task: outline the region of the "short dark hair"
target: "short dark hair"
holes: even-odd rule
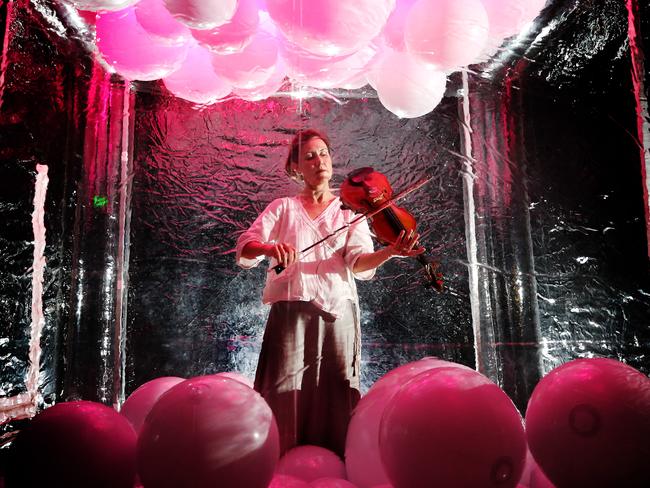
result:
[[[309,129],[301,130],[296,133],[292,139],[288,155],[285,164],[285,170],[289,177],[295,180],[298,180],[296,173],[291,167],[292,163],[298,163],[301,149],[303,145],[307,143],[310,140],[316,138],[321,139],[326,145],[331,154],[331,147],[329,138],[322,132],[311,128]]]

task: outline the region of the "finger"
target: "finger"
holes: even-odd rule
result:
[[[414,250],[412,249],[422,247],[421,245],[420,247],[419,241],[420,235],[416,233],[413,237],[410,245],[409,250]]]
[[[281,243],[278,247],[279,259],[282,265],[286,268],[287,266],[286,253],[283,245]]]
[[[279,244],[276,244],[273,251],[275,260],[280,264],[281,262],[281,255],[280,248]]]
[[[411,252],[411,256],[417,256],[425,252],[427,250],[423,247],[418,247],[420,248],[417,248],[412,251]]]
[[[291,265],[295,263],[296,259],[296,250],[292,248],[288,251],[287,255],[287,259],[288,265]]]

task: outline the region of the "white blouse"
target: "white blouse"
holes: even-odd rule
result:
[[[375,275],[374,269],[354,274],[352,270],[359,255],[373,251],[373,242],[366,219],[361,219],[324,242],[299,256],[297,261],[279,274],[272,269],[278,262],[271,258],[262,300],[267,304],[279,301],[311,301],[322,310],[339,318],[342,314],[342,309],[346,300],[353,300],[358,306],[358,297],[354,278],[368,281]],[[248,242],[274,243],[283,242],[291,244],[299,251],[306,248],[357,217],[352,211],[341,209],[341,200],[336,197],[319,216],[312,220],[300,201],[297,197],[287,197],[273,200],[248,229],[239,237],[236,247],[236,263],[246,269],[257,266],[264,258],[246,259],[240,255]]]

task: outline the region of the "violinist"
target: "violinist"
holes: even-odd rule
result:
[[[351,414],[360,397],[360,322],[355,279],[368,280],[374,276],[376,268],[394,256],[417,256],[425,250],[418,245],[418,233],[402,231],[393,243],[375,251],[367,222],[361,219],[307,252],[299,252],[356,218],[351,210],[344,209],[330,186],[333,171],[330,142],[327,136],[313,129],[299,131],[292,140],[285,166],[288,176],[303,186],[298,195],[273,200],[236,242],[236,262],[243,268],[255,267],[265,258],[271,260],[262,299],[271,306],[266,326],[255,379],[255,388],[269,402],[278,424],[282,453],[298,445],[308,444],[326,447],[343,457],[347,428]],[[277,264],[284,268],[279,274],[271,270]]]

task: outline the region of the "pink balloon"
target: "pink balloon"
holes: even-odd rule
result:
[[[556,488],[554,484],[549,480],[537,464],[533,464],[531,469],[529,481],[527,486],[530,488]]]
[[[281,474],[275,474],[268,488],[308,488],[311,486],[307,482],[299,478],[293,476]]]
[[[146,32],[157,40],[165,43],[176,44],[182,44],[187,43],[191,36],[190,31],[187,27],[176,20],[164,6],[163,0],[139,0],[134,9],[137,21],[143,27]]]
[[[524,22],[526,7],[525,3],[520,0],[481,0],[488,16],[489,28],[489,37],[502,42],[506,38],[518,33]]]
[[[134,9],[131,7],[120,11],[98,14],[96,24],[96,43],[103,58],[122,76],[127,79],[147,81],[154,80],[167,76],[179,68],[187,55],[188,48],[187,44],[173,45],[154,41],[137,21]]]
[[[472,63],[481,53],[488,39],[488,17],[484,7],[480,0],[418,0],[409,11],[405,31],[405,41],[408,51],[418,59],[432,65],[441,70],[455,69]]]
[[[458,367],[433,369],[420,374],[405,384],[387,405],[381,422],[379,440],[381,458],[391,483],[397,488],[415,488],[437,486],[452,488],[479,486],[483,488],[514,488],[519,480],[525,460],[525,439],[521,418],[512,402],[500,388],[479,373]]]
[[[139,1],[137,0],[73,0],[72,2],[77,9],[98,12],[114,11],[121,10]]]
[[[365,396],[361,398],[353,413],[348,429],[346,441],[345,458],[347,478],[361,488],[370,488],[376,485],[390,482],[381,461],[378,441],[380,422],[386,406],[392,398],[407,381],[424,372],[435,368],[446,367],[470,368],[431,357],[427,357],[398,367],[388,372],[373,385]]]
[[[619,486],[623,479],[627,488],[650,486],[650,470],[648,466],[650,453],[650,380],[636,369],[611,359],[580,359],[569,362],[548,373],[537,385],[529,402],[526,415],[527,437],[531,453],[548,478],[558,486]]]
[[[329,450],[318,446],[305,445],[296,447],[286,452],[279,462],[276,471],[277,473],[290,475],[309,482],[325,477],[346,478],[345,467],[343,462],[336,454]]]
[[[371,61],[375,59],[379,50],[378,46],[371,44],[350,55],[333,58],[312,55],[296,46],[286,45],[283,50],[283,57],[286,61],[288,74],[291,79],[298,83],[324,89],[339,87],[348,80],[361,75],[365,75],[369,68]]]
[[[228,82],[216,74],[212,67],[211,55],[196,43],[189,51],[187,57],[179,69],[167,77],[163,78],[163,82],[168,90],[176,96],[195,103],[208,105],[230,94],[232,87]]]
[[[531,473],[537,466],[531,453],[527,447],[526,457],[522,474],[520,478],[519,483],[527,486],[529,485]]]
[[[383,32],[384,39],[389,47],[395,50],[402,51],[406,50],[404,35],[407,17],[410,10],[416,0],[397,0],[396,6],[388,19]]]
[[[222,372],[220,373],[216,373],[215,376],[229,378],[238,381],[243,384],[250,388],[254,388],[254,381],[250,378],[242,374],[235,372]]]
[[[316,2],[308,2],[304,0],[266,0],[268,12],[279,29],[290,42],[314,54],[322,56],[341,56],[358,51],[378,35],[384,26],[395,4],[395,0],[357,0],[353,1],[324,0]]]
[[[173,16],[180,22],[194,29],[211,29],[224,24],[231,20],[236,11],[238,2],[237,0],[164,0],[166,7]]]
[[[160,396],[173,386],[183,381],[183,378],[173,377],[160,377],[143,384],[130,394],[121,408],[120,413],[130,421],[138,434],[146,417]]]
[[[227,80],[235,87],[247,89],[258,87],[266,83],[273,74],[278,56],[277,39],[267,32],[260,30],[255,35],[251,41],[242,52],[226,55],[213,55],[212,62],[214,71]]]
[[[388,50],[368,74],[368,81],[376,90],[380,101],[384,107],[399,117],[406,118],[420,117],[432,111],[440,102],[444,96],[446,84],[446,77],[444,73],[429,68],[418,62],[407,53]]]
[[[250,42],[258,27],[259,23],[259,8],[256,0],[239,0],[237,9],[231,20],[220,26],[212,29],[204,30],[192,30],[192,34],[197,41],[204,47],[215,54],[228,54],[242,51]]]
[[[144,486],[148,488],[196,488],[218,486],[225,488],[266,488],[271,480],[279,455],[279,440],[277,426],[270,407],[257,392],[235,380],[213,375],[189,379],[173,387],[158,400],[147,417],[140,433],[137,449],[139,473]]]
[[[241,99],[249,101],[257,101],[265,99],[276,93],[284,85],[286,78],[286,70],[284,64],[280,58],[278,58],[276,65],[269,79],[263,84],[259,86],[247,89],[241,88],[234,88],[233,93]]]
[[[309,486],[312,488],[358,488],[357,486],[350,482],[344,479],[328,477],[324,477],[311,482]]]
[[[135,455],[136,433],[128,420],[109,407],[88,401],[75,401],[57,404],[39,413],[25,428],[21,429],[13,443],[9,460],[6,464],[6,482],[8,488],[57,486],[66,487],[132,488],[136,471]]]
[[[545,6],[548,0],[526,0],[525,4],[525,12],[522,20],[522,24],[526,24],[533,21],[537,18],[541,11]],[[524,26],[522,25],[520,28]]]

